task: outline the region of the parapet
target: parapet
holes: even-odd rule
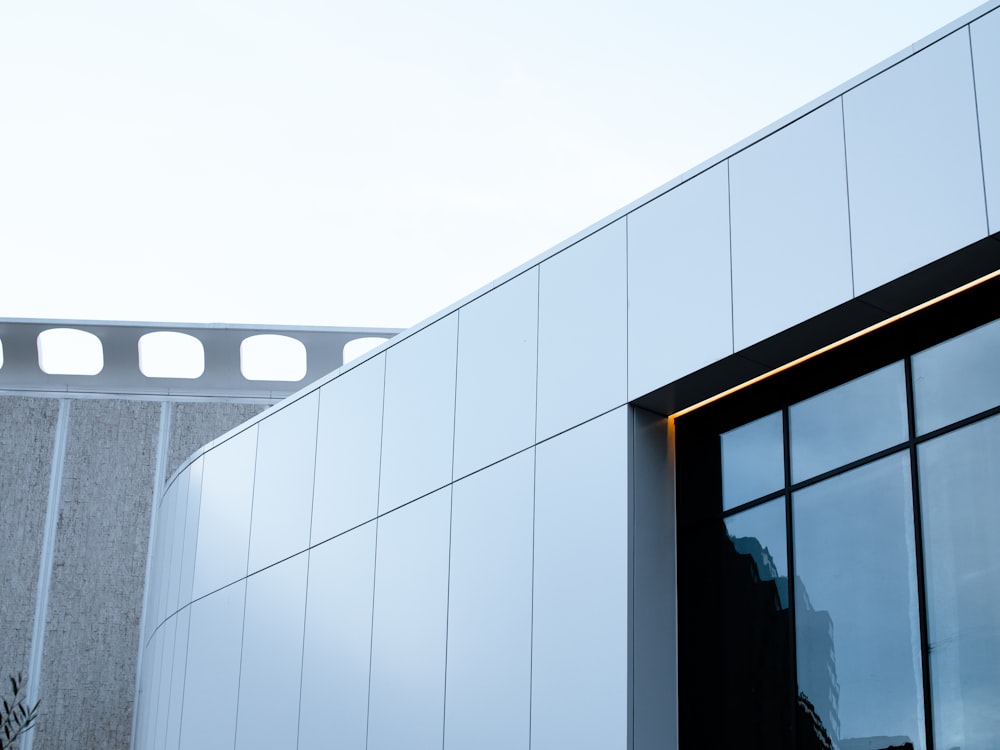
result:
[[[60,392],[148,396],[282,398],[343,365],[345,346],[361,339],[387,339],[398,333],[399,329],[209,324],[192,324],[0,318],[0,391]],[[45,367],[38,338],[55,329],[68,329],[81,338],[90,340],[98,358],[92,374],[58,371]],[[167,376],[152,371],[140,361],[141,343],[155,342],[157,337],[149,334],[172,334],[174,338],[189,337],[189,343],[196,353],[199,348],[203,365],[185,377]],[[259,336],[278,337],[277,343],[289,345],[296,358],[304,360],[291,379],[270,379],[265,373],[262,380],[247,371],[247,355]]]

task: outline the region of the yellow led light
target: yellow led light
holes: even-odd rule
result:
[[[792,368],[905,318],[984,283],[1000,277],[1000,269],[981,277],[881,321],[762,374],[743,382],[692,405],[675,412],[668,417],[671,421]]]

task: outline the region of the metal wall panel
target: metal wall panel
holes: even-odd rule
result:
[[[633,507],[632,683],[633,749],[638,750],[656,750],[678,746],[677,620],[676,549],[674,481],[668,455],[668,421],[660,415],[634,408],[632,449]]]
[[[343,534],[310,550],[309,576],[302,678],[302,694],[299,721],[299,750],[327,750],[333,737],[341,750],[366,750],[375,558],[376,522],[373,521]]]
[[[228,587],[193,603],[191,609],[182,719],[179,746],[182,750],[202,750],[206,748],[231,748],[235,742],[246,581],[240,581]]]
[[[619,220],[543,262],[540,267],[537,438],[544,439],[625,402],[627,391],[627,324],[626,221]]]
[[[180,465],[203,446],[221,436],[265,410],[269,404],[240,402],[232,403],[208,401],[180,402],[171,403],[171,413],[168,460],[164,477],[170,478]]]
[[[172,656],[173,662],[165,740],[164,747],[168,750],[177,750],[180,739],[181,713],[183,702],[190,616],[190,607],[176,614],[177,625]]]
[[[458,315],[452,314],[422,330],[390,349],[387,353],[379,512],[383,513],[451,482],[453,452],[455,381]]]
[[[162,629],[154,633],[144,654],[145,659],[143,700],[138,718],[141,734],[142,750],[152,750],[156,742],[156,717],[159,706],[161,674],[161,660],[163,633]]]
[[[156,524],[156,548],[153,552],[158,555],[161,567],[156,577],[156,599],[157,607],[155,625],[164,622],[169,613],[169,591],[173,568],[175,561],[173,556],[175,552],[174,535],[178,509],[177,505],[179,488],[175,484],[159,509],[160,516]]]
[[[380,354],[324,385],[320,392],[320,399],[311,541],[315,544],[372,519],[377,514],[382,423],[383,395],[385,379],[385,354]]]
[[[855,294],[862,294],[985,236],[987,229],[968,28],[963,28],[843,95],[855,286]]]
[[[247,569],[256,448],[258,427],[254,425],[205,454],[204,460],[193,587],[193,597],[197,598],[239,579],[246,575]]]
[[[839,98],[730,158],[733,282],[733,318],[735,347],[738,351],[852,298],[853,288],[842,109]]]
[[[164,620],[166,605],[168,584],[171,568],[172,544],[170,540],[173,521],[176,511],[177,487],[175,482],[164,494],[155,508],[156,517],[150,541],[150,560],[152,564],[146,594],[146,632],[147,636]]]
[[[733,352],[728,183],[726,164],[717,165],[628,215],[628,396],[632,400]]]
[[[445,724],[445,749],[511,750],[528,748],[531,676],[531,615],[534,472],[534,450],[525,451],[457,482],[453,488]]]
[[[248,571],[252,572],[297,553],[309,546],[312,506],[319,393],[313,392],[281,409],[260,422],[253,494]]]
[[[368,734],[367,750],[440,750],[442,744],[447,614],[450,498],[451,488],[445,488],[378,519],[378,530]]]
[[[157,668],[159,677],[156,683],[156,713],[154,725],[152,746],[153,750],[162,750],[165,746],[168,719],[170,695],[170,686],[174,666],[173,653],[177,622],[175,618],[170,618],[157,634],[159,641]]]
[[[186,529],[186,517],[189,486],[190,480],[185,476],[181,481],[174,482],[175,494],[170,522],[170,532],[169,536],[171,540],[170,565],[166,575],[166,598],[164,616],[168,617],[178,610],[178,605],[181,569]]]
[[[564,748],[626,749],[628,737],[629,539],[627,406],[545,442],[536,448],[536,470],[533,616],[531,750],[552,750]]]
[[[204,460],[202,456],[185,469],[188,484],[187,503],[185,516],[184,539],[180,563],[178,599],[178,609],[190,603],[192,598],[200,516],[200,503]],[[179,477],[176,481],[184,481],[183,477]]]
[[[236,745],[237,750],[271,750],[275,748],[295,748],[297,740],[297,718],[299,707],[300,685],[308,555],[301,554],[253,575],[247,579]]]
[[[461,477],[529,446],[534,442],[537,365],[538,295],[538,267],[529,270],[463,307],[459,312],[459,336],[455,439],[455,477]]]
[[[981,144],[990,233],[1000,232],[1000,10],[995,10],[970,26]]]

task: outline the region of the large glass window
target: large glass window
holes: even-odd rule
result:
[[[1000,748],[1000,458],[1000,320],[889,363],[886,355],[864,375],[853,360],[842,383],[831,382],[818,393],[798,385],[786,392],[798,394],[782,404],[783,387],[773,387],[766,399],[745,398],[728,413],[726,400],[678,425],[678,524],[681,746],[855,750]]]

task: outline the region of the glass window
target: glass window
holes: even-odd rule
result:
[[[729,541],[737,554],[746,556],[752,568],[754,577],[763,582],[775,582],[775,593],[779,599],[781,608],[788,608],[787,583],[787,549],[784,498],[778,498],[761,505],[730,516],[724,520]]]
[[[1000,320],[996,320],[913,356],[913,384],[917,433],[924,434],[1000,404]]]
[[[791,723],[790,711],[792,703],[788,603],[787,540],[785,517],[785,498],[781,497],[725,518],[726,539],[723,548],[724,591],[725,603],[721,618],[725,628],[719,643],[724,651],[721,661],[724,677],[724,711],[727,721],[720,743],[728,747],[780,749],[789,746],[787,728]]]
[[[921,445],[918,454],[923,527],[932,704],[936,748],[996,748],[1000,737],[1000,624],[1000,478],[1000,417],[992,417]]]
[[[784,485],[784,460],[781,412],[777,412],[722,434],[721,441],[723,476],[723,507],[728,510],[751,500],[781,489]]]
[[[909,455],[902,452],[816,484],[793,495],[793,530],[795,582],[795,624],[800,723],[806,715],[813,717],[837,746],[884,747],[912,742],[914,748],[923,748],[923,698]]]
[[[716,747],[875,750],[934,747],[940,750],[994,750],[1000,742],[1000,470],[1000,319],[915,354],[905,351],[912,328],[903,330],[898,350],[878,355],[908,357],[731,430],[732,415],[713,407],[694,430],[678,422],[678,611],[681,743]],[[749,391],[732,399],[733,412],[761,407]],[[855,366],[853,351],[826,360],[830,367]],[[770,411],[782,403],[761,404]]]
[[[908,435],[904,364],[899,361],[792,406],[789,411],[791,474],[793,483],[803,481],[905,441]]]

